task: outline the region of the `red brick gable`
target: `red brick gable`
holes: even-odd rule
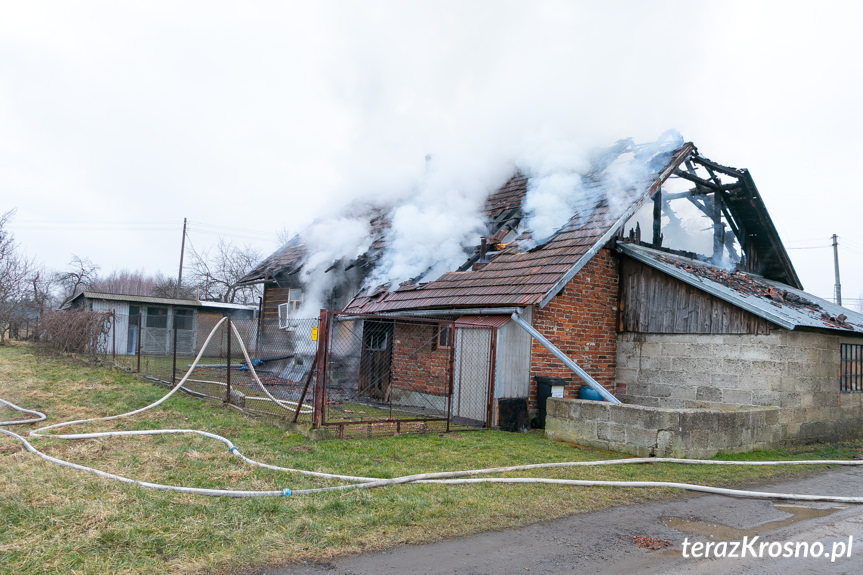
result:
[[[613,392],[615,379],[619,281],[619,256],[608,249],[603,249],[543,308],[535,308],[532,325],[564,353],[577,363],[599,383]],[[576,397],[582,381],[534,339],[531,352],[531,400],[536,401],[536,376],[557,377],[568,381],[564,391],[564,397]]]

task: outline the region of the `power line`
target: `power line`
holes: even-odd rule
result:
[[[804,239],[796,240],[787,240],[783,243],[787,244],[802,243],[806,243],[818,241],[822,241],[824,238],[819,237],[817,238]]]

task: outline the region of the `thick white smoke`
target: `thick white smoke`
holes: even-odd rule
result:
[[[316,221],[302,232],[301,237],[310,252],[302,268],[301,279],[303,286],[303,302],[298,315],[302,317],[315,317],[320,309],[326,307],[327,296],[340,279],[336,273],[328,272],[333,264],[342,260],[353,260],[367,251],[372,240],[368,218],[355,218],[348,216],[340,216]]]
[[[487,230],[486,215],[483,210],[485,200],[519,169],[529,177],[523,208],[525,215],[521,230],[530,232],[531,239],[519,245],[525,250],[545,241],[569,221],[585,205],[584,194],[604,196],[614,218],[628,207],[636,193],[641,193],[656,171],[650,160],[659,150],[628,147],[619,157],[616,152],[603,158],[601,148],[581,149],[571,142],[546,151],[534,149],[514,163],[501,155],[492,169],[477,169],[435,158],[427,166],[426,172],[407,194],[396,200],[388,199],[387,205],[377,204],[375,208],[388,214],[390,223],[385,235],[385,248],[365,282],[365,289],[383,285],[392,290],[404,282],[418,283],[431,281],[463,264]],[[370,227],[372,198],[354,208],[343,210],[340,216],[318,220],[300,235],[310,252],[301,276],[305,289],[303,312],[313,312],[325,305],[327,296],[340,279],[338,270],[331,269],[335,262],[353,260],[365,253],[374,239]],[[602,188],[585,187],[583,177],[597,166],[601,168]],[[680,143],[676,139],[661,149],[668,152]]]
[[[683,143],[683,139],[673,130],[662,135],[655,145],[639,146],[629,140],[622,140],[609,147],[610,142],[604,143],[606,147],[578,148],[572,143],[546,151],[546,155],[535,153],[520,162],[521,169],[529,178],[526,195],[523,204],[524,216],[523,230],[530,232],[530,239],[520,242],[521,249],[529,249],[545,241],[566,224],[580,210],[590,207],[603,197],[608,207],[607,217],[615,221],[645,189],[656,175],[657,165],[656,156],[671,151]],[[586,185],[584,177],[590,173],[596,179]],[[587,195],[591,201],[584,202]],[[662,156],[663,163],[667,158]]]
[[[387,285],[394,289],[404,281],[432,281],[444,273],[455,269],[466,261],[465,249],[477,245],[484,230],[483,202],[490,192],[502,183],[501,178],[469,176],[444,164],[432,163],[423,182],[416,187],[412,195],[393,209],[391,227],[387,234],[387,248],[366,282],[366,286]]]

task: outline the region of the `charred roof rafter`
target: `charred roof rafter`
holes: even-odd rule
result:
[[[689,171],[675,169],[675,176],[694,182],[699,196],[713,195],[720,203],[721,213],[740,243],[746,258],[746,266],[748,270],[802,289],[802,285],[748,170],[724,166],[702,156],[696,151],[684,162]],[[707,179],[695,173],[697,168],[702,168],[708,175]],[[734,179],[732,183],[722,183],[721,175]]]

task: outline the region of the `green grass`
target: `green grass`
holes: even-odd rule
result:
[[[463,535],[492,528],[497,529],[618,505],[671,496],[680,492],[664,489],[580,488],[549,485],[405,485],[366,491],[332,492],[308,496],[258,499],[216,498],[156,491],[119,483],[48,463],[23,450],[14,439],[0,435],[0,574],[73,573],[244,573],[269,565],[302,560],[321,560],[337,555]],[[89,424],[61,431],[178,428],[202,429],[230,438],[246,456],[275,465],[354,475],[389,477],[430,471],[455,470],[540,462],[607,459],[620,456],[548,440],[540,433],[515,434],[483,431],[313,443],[216,403],[177,395],[155,409],[125,420]],[[81,440],[33,439],[35,447],[57,457],[141,480],[197,487],[260,490],[322,487],[337,482],[249,467],[228,454],[223,444],[193,435]],[[162,396],[166,389],[123,373],[42,357],[27,345],[0,347],[0,396],[21,406],[46,412],[51,423],[120,413],[144,406]],[[661,480],[732,486],[812,472],[803,468],[677,466],[669,464],[533,471],[532,476],[586,479]],[[757,460],[800,458],[851,458],[857,446],[849,444],[733,456]],[[6,428],[24,435],[33,425]]]

